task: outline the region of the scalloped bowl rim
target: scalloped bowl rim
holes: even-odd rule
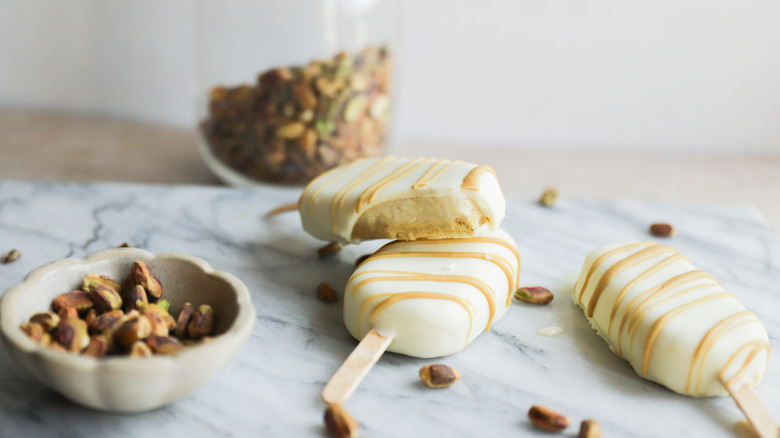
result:
[[[243,337],[248,338],[256,320],[256,311],[252,303],[249,291],[245,284],[234,275],[223,271],[217,271],[206,261],[191,255],[175,252],[168,252],[157,254],[137,248],[112,248],[91,253],[81,258],[67,258],[51,261],[32,270],[21,282],[7,289],[0,299],[0,331],[8,344],[7,348],[14,348],[24,354],[35,356],[65,369],[74,369],[91,372],[122,372],[137,368],[140,360],[145,364],[165,363],[178,367],[182,366],[193,356],[201,356],[206,353],[215,354],[224,348],[230,348],[230,343]],[[204,275],[219,278],[226,282],[234,292],[238,311],[234,320],[225,332],[221,333],[208,342],[185,350],[176,355],[154,356],[141,359],[118,356],[103,358],[94,358],[54,351],[37,344],[21,331],[15,322],[18,303],[25,298],[25,292],[32,287],[45,276],[64,268],[108,260],[121,254],[144,260],[170,260],[187,263],[196,266]],[[246,342],[244,339],[238,349]]]

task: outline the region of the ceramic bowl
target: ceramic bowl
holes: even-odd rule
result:
[[[94,409],[116,412],[142,412],[168,404],[189,394],[203,384],[235,356],[248,339],[256,318],[247,287],[233,275],[213,270],[208,263],[195,257],[174,253],[155,254],[134,248],[115,248],[91,254],[81,259],[68,258],[51,262],[32,271],[23,282],[7,290],[0,301],[0,333],[12,357],[44,385],[75,402]],[[54,351],[35,343],[18,327],[32,315],[50,309],[51,302],[58,294],[80,288],[84,274],[97,273],[122,281],[128,274],[134,260],[145,261],[163,286],[165,299],[171,303],[170,312],[175,317],[183,304],[188,301],[195,305],[210,304],[215,312],[215,330],[211,341],[189,347],[177,355],[140,358],[113,356],[98,359]]]

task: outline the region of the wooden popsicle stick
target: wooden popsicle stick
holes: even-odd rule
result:
[[[743,438],[759,438],[757,433],[749,421],[742,419],[744,420],[737,421],[735,428],[738,437]],[[778,438],[780,438],[780,427],[778,427]]]
[[[327,404],[337,403],[342,404],[346,402],[392,342],[393,338],[380,335],[376,330],[372,329],[361,341],[324,387],[322,394],[323,399]]]
[[[274,216],[283,213],[293,211],[298,211],[298,202],[285,204],[275,208],[264,215],[266,218]]]
[[[760,438],[778,438],[778,425],[751,385],[747,385],[735,390],[722,382],[737,405],[744,414]]]

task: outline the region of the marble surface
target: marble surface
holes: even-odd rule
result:
[[[274,206],[297,200],[297,189],[265,188],[246,190],[192,186],[20,182],[3,180],[0,184],[0,253],[17,247],[23,255],[15,262],[0,266],[0,292],[21,281],[30,270],[46,262],[63,257],[77,257],[124,242],[156,253],[174,251],[189,253],[241,278],[250,289],[259,317],[251,339],[235,359],[195,394],[167,407],[139,415],[106,414],[81,407],[40,386],[0,348],[0,436],[206,436],[323,437],[321,387],[356,344],[342,324],[340,304],[318,302],[314,290],[322,280],[343,289],[356,258],[378,247],[379,241],[348,247],[333,259],[319,260],[315,250],[323,244],[303,233],[295,212],[264,220],[263,215]],[[609,436],[689,436],[734,437],[733,424],[743,416],[730,399],[696,399],[685,397],[637,377],[629,365],[610,352],[566,294],[566,279],[578,271],[586,253],[603,243],[647,238],[648,223],[665,220],[674,224],[679,234],[665,241],[689,256],[696,266],[709,271],[763,321],[776,348],[780,332],[780,242],[756,208],[746,205],[660,202],[560,200],[553,209],[542,208],[529,199],[509,198],[504,228],[517,240],[522,258],[521,285],[545,285],[557,293],[550,306],[536,307],[514,303],[505,317],[460,353],[433,361],[392,354],[385,354],[345,407],[361,422],[361,436],[379,437],[416,436],[550,436],[531,427],[525,414],[532,404],[542,404],[568,415],[573,424],[563,436],[575,436],[581,419],[596,418]],[[449,389],[433,390],[421,386],[416,373],[423,364],[442,362],[460,369],[464,378]],[[770,368],[758,391],[775,416],[780,419],[780,359],[775,348],[770,359]],[[544,326],[561,326],[565,331],[554,338],[534,334]]]

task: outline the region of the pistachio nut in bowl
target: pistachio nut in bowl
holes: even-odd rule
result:
[[[32,271],[23,282],[8,289],[0,300],[0,334],[11,356],[42,384],[75,402],[94,409],[115,412],[142,412],[168,404],[189,394],[203,384],[235,356],[249,338],[256,316],[247,287],[233,275],[215,270],[205,261],[185,254],[173,253],[154,254],[136,248],[114,248],[90,254],[80,259],[70,258],[54,261]],[[138,336],[149,340],[134,342],[130,348],[111,332],[106,339],[121,345],[111,347],[126,354],[96,354],[92,338],[82,339],[71,348],[62,348],[63,338],[73,338],[70,328],[30,322],[31,317],[54,308],[48,315],[62,322],[68,320],[84,327],[84,319],[92,332],[97,320],[95,310],[75,309],[54,300],[71,291],[87,289],[94,299],[100,299],[100,294],[89,288],[85,277],[96,278],[93,274],[123,282],[132,286],[136,266],[148,268],[153,274],[140,273],[155,280],[162,286],[163,296],[139,299],[133,295],[133,303],[142,307],[131,310],[116,310],[124,319],[133,318],[154,322],[154,318],[144,316],[145,307],[169,307],[164,331],[170,330],[171,336]],[[202,335],[196,334],[181,342],[173,352],[160,349],[160,354],[152,354],[153,339],[173,339],[175,318],[188,303],[195,305],[193,322],[198,315],[199,305],[208,311],[209,326],[213,320],[213,329],[206,341],[194,341]],[[59,340],[48,342],[32,334],[29,326],[45,326],[44,337],[51,336]],[[102,307],[95,301],[97,312],[112,310],[109,302]]]

